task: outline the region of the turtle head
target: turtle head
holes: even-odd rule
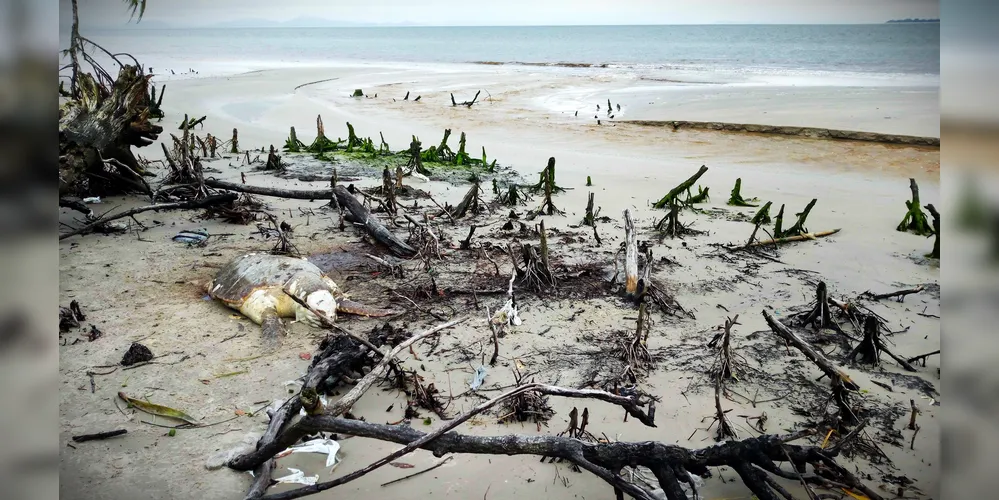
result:
[[[305,302],[315,311],[322,314],[325,318],[331,322],[335,322],[336,318],[337,304],[332,294],[326,290],[320,290],[311,293],[305,297]],[[302,321],[315,328],[322,328],[322,323],[318,317],[304,307],[298,306],[296,309],[296,321]]]

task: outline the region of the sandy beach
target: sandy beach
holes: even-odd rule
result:
[[[163,144],[184,116],[208,116],[194,132],[228,139],[237,128],[242,148],[281,147],[292,126],[306,145],[315,137],[318,114],[330,138],[346,137],[348,121],[362,138],[382,135],[394,151],[407,148],[412,135],[426,146],[437,143],[448,127],[453,148],[461,132],[467,135],[467,151],[478,158],[483,149],[503,167],[532,184],[551,156],[557,160],[557,183],[568,190],[553,198],[565,215],[543,216],[547,229],[557,228],[554,259],[612,261],[624,239],[622,211],[629,208],[640,235],[664,262],[653,269],[691,318],[653,314],[649,348],[656,367],[642,384],[657,402],[657,428],[622,420],[622,409],[601,402],[551,398],[555,415],[545,427],[533,423],[496,424],[497,415],[480,415],[458,429],[465,434],[555,434],[565,429],[570,409],[589,408],[592,433],[621,441],[654,440],[696,449],[714,444],[714,430],[706,431],[714,412],[713,388],[702,379],[713,353],[706,345],[730,316],[739,316],[733,347],[749,360],[745,377],[732,386],[748,400],[725,400],[741,438],[760,434],[747,419],[766,414],[766,433],[785,434],[809,419],[799,414],[829,387],[815,380],[822,372],[772,334],[761,312],[766,309],[783,320],[815,299],[815,285],[822,280],[837,300],[924,286],[903,301],[865,301],[894,334],[886,337],[893,351],[911,358],[940,348],[939,263],[924,257],[934,240],[894,230],[905,213],[910,177],[918,181],[923,204],[939,203],[939,148],[711,131],[679,130],[617,123],[618,120],[699,120],[834,128],[939,138],[938,88],[815,85],[705,87],[596,73],[468,64],[344,65],[271,69],[210,77],[153,79],[167,84]],[[60,241],[60,305],[80,304],[88,317],[82,330],[64,334],[60,353],[60,495],[76,498],[243,498],[253,479],[248,473],[205,469],[207,457],[237,445],[248,433],[264,431],[268,416],[259,410],[293,392],[325,332],[295,323],[278,352],[263,354],[259,327],[204,295],[201,287],[225,262],[245,251],[269,249],[254,224],[243,226],[198,218],[200,211],[150,212],[135,216],[145,227],[118,235],[89,234]],[[868,425],[868,440],[883,452],[881,464],[862,458],[838,460],[861,469],[867,484],[891,499],[900,485],[906,498],[938,498],[939,446],[939,355],[928,358],[916,373],[907,372],[885,356],[878,368],[842,364],[863,390],[857,405],[878,410]],[[525,366],[539,382],[575,387],[599,371],[619,332],[633,332],[637,313],[613,296],[543,299],[525,293],[520,299],[523,325],[507,328],[499,364],[491,368],[480,392],[490,397],[512,384],[514,367]],[[390,486],[379,486],[439,461],[421,450],[398,460],[414,469],[387,467],[314,498],[360,495],[400,498],[612,498],[614,490],[593,475],[519,456],[460,455],[431,472]],[[399,294],[427,282],[418,259],[403,264],[409,275],[407,283],[385,277],[384,268],[363,256],[372,246],[355,229],[337,230],[336,214],[324,208],[326,202],[264,198],[273,213],[295,228],[293,242],[304,255],[344,251],[359,257],[329,272],[356,300],[381,306],[410,308]],[[483,309],[503,306],[504,295],[454,297],[428,307],[447,318],[471,314],[471,321],[443,332],[434,356],[426,342],[400,356],[445,395],[465,393],[491,337]],[[815,198],[818,200],[807,221],[809,231],[841,229],[837,235],[781,247],[777,259],[729,258],[718,246],[745,243],[754,227],[748,221],[758,209],[725,205],[737,177],[744,195],[786,206],[786,221]],[[305,173],[327,178],[335,165],[359,187],[380,186],[378,172],[352,172],[336,163],[319,166],[286,153],[289,173],[280,177],[244,165],[241,156],[205,161],[206,176],[247,184],[315,190],[329,187],[329,181],[298,181]],[[666,213],[650,205],[705,164],[709,170],[696,184],[711,187],[702,213],[684,212],[700,236],[658,240],[651,226]],[[279,460],[276,478],[293,467],[324,480],[348,473],[398,449],[398,445],[353,436],[341,441],[342,465],[324,471],[324,456],[295,454]],[[141,422],[174,423],[130,410],[116,396],[119,392],[183,410],[204,422],[218,425],[176,431]],[[402,419],[406,396],[395,390],[371,389],[351,413],[379,424]],[[703,482],[702,498],[750,498],[736,473],[725,467]],[[458,204],[469,184],[434,179],[427,183],[406,178],[441,203]],[[133,341],[140,341],[157,355],[156,363],[128,370],[115,366]],[[505,211],[479,216],[478,244],[507,241],[497,222],[505,220]],[[602,243],[593,242],[591,227],[580,226],[589,192],[608,221],[597,224]],[[442,321],[418,309],[391,323],[413,333]],[[179,230],[203,228],[215,237],[202,249],[170,241]],[[345,316],[337,321],[345,329],[362,336],[385,323],[381,320]],[[73,444],[70,436],[124,428],[128,435],[96,442]],[[99,211],[147,204],[137,197],[111,197],[92,207]],[[437,220],[453,241],[465,238],[470,222]],[[482,401],[476,394],[452,400],[448,412],[454,416]],[[449,286],[470,285],[467,271],[446,271],[438,278]],[[907,430],[911,399],[920,409],[918,432]],[[159,143],[135,151],[150,160],[162,159]],[[413,419],[412,427],[426,431],[443,423],[430,412],[431,425]],[[473,107],[451,106],[450,93],[460,102],[482,93]],[[92,323],[104,333],[91,343],[84,338]],[[483,260],[471,274],[488,275],[493,266]],[[79,214],[61,210],[61,221],[72,225]],[[780,480],[785,487],[806,497],[796,481]],[[826,430],[801,442],[820,446]],[[823,345],[831,360],[843,357],[833,346]],[[510,276],[510,260],[498,262],[503,276]]]

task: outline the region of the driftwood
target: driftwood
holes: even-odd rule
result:
[[[802,431],[785,436],[767,435],[720,444],[698,450],[653,441],[641,442],[587,442],[574,436],[480,436],[438,431],[431,433],[424,433],[407,426],[370,423],[358,420],[322,416],[306,418],[313,432],[324,431],[369,438],[406,445],[402,449],[363,469],[331,481],[263,497],[269,500],[287,500],[317,493],[351,481],[417,448],[426,449],[438,457],[451,453],[510,455],[528,455],[558,458],[575,464],[599,477],[625,494],[641,500],[651,500],[657,497],[645,487],[626,481],[620,471],[626,467],[642,466],[652,470],[667,500],[684,500],[688,497],[679,484],[691,482],[686,473],[707,477],[712,467],[729,466],[735,470],[754,494],[761,500],[791,498],[768,474],[825,487],[839,492],[846,488],[862,493],[872,500],[883,500],[880,495],[835,461],[836,451],[788,444],[812,432]],[[806,472],[806,463],[823,469],[822,475]],[[789,461],[795,466],[791,471],[782,469],[776,464]]]
[[[702,165],[696,174],[695,174],[674,188],[661,199],[654,204],[654,208],[661,209],[669,205],[670,201],[689,189],[708,169],[706,166]]]
[[[627,297],[635,299],[638,293],[638,261],[637,236],[633,220],[629,208],[624,211],[626,239],[625,248],[625,290]]]
[[[881,300],[891,298],[896,298],[898,302],[902,302],[905,296],[922,292],[925,288],[922,286],[918,286],[916,287],[883,294],[874,294],[866,293],[874,300]]]
[[[340,205],[349,211],[354,220],[363,225],[368,233],[377,241],[388,248],[392,253],[399,257],[411,257],[416,255],[417,251],[397,237],[383,225],[341,184],[332,190]]]
[[[824,374],[834,380],[842,382],[843,386],[851,390],[859,390],[859,386],[840,368],[835,365],[830,361],[820,352],[815,349],[808,343],[771,315],[768,311],[764,310],[763,315],[771,329],[774,333],[782,338],[789,344],[793,346],[803,353],[807,358],[817,365]]]
[[[118,430],[74,436],[72,438],[73,442],[79,443],[94,440],[101,440],[115,437],[127,434],[127,429],[120,429]]]
[[[236,470],[253,470],[309,433],[308,426],[310,418],[301,419],[285,428],[283,428],[291,416],[297,414],[302,407],[301,397],[291,397],[275,414],[267,430],[258,443],[256,450],[233,459],[226,465]],[[466,321],[467,317],[447,322],[411,337],[386,353],[380,353],[381,359],[354,387],[334,403],[325,408],[324,416],[336,417],[348,411],[366,391],[388,372],[390,365],[396,356],[418,341],[438,332]],[[336,364],[323,357],[321,361],[312,365],[306,375],[302,390],[316,387],[329,376],[329,370]]]
[[[320,199],[324,200],[334,198],[333,190],[311,190],[311,191],[276,188],[233,183],[209,178],[205,180],[205,185],[214,188],[259,195],[293,199],[315,200]]]
[[[237,195],[233,193],[226,193],[205,198],[181,202],[156,204],[134,208],[114,215],[110,215],[102,217],[86,225],[66,233],[60,234],[59,239],[61,240],[76,235],[88,232],[101,225],[114,220],[132,216],[141,213],[149,211],[171,210],[178,209],[192,209],[205,208],[232,202],[236,200]]]
[[[803,233],[793,236],[789,236],[753,242],[742,248],[749,248],[761,246],[775,245],[792,242],[810,240],[831,235],[838,233],[841,229],[838,228],[833,230],[813,233]]]

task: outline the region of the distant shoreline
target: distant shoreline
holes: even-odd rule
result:
[[[85,25],[80,28],[85,30],[112,31],[196,30],[257,29],[312,29],[401,28],[581,28],[638,27],[737,26],[874,26],[888,24],[906,24],[915,23],[928,24],[939,23],[940,19],[903,19],[901,20],[890,20],[883,23],[872,22],[868,23],[711,23],[642,25],[623,24],[619,25],[458,25],[414,24],[346,24],[331,21],[327,24],[314,22],[302,23],[263,21],[258,23],[229,22],[210,25],[194,25],[190,26],[178,25],[152,20],[120,25]]]

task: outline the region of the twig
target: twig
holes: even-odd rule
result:
[[[119,436],[126,434],[128,430],[122,429],[118,430],[74,436],[72,438],[73,441],[79,443],[94,440],[101,440]]]
[[[384,487],[405,480],[425,473],[433,470],[442,466],[453,458],[453,455],[445,458],[434,465],[428,468],[394,480],[383,483],[380,486]]]

